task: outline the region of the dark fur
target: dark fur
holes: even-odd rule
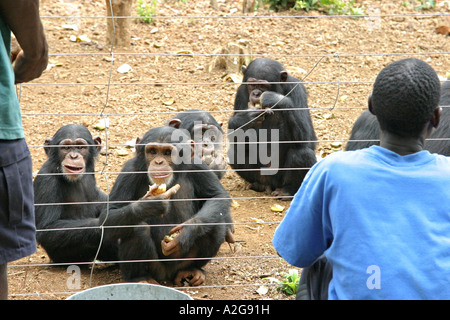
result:
[[[270,90],[263,93],[262,107],[272,106],[284,96],[286,96],[273,110],[273,114],[266,115],[264,121],[258,126],[249,125],[242,129],[247,130],[252,127],[257,130],[259,142],[259,130],[264,129],[279,129],[279,135],[280,141],[300,141],[291,143],[279,143],[279,167],[284,168],[308,168],[304,170],[279,170],[277,174],[263,176],[257,171],[236,170],[240,176],[252,184],[252,188],[258,191],[262,191],[268,187],[272,190],[282,188],[288,195],[294,195],[300,186],[309,168],[316,163],[315,149],[317,140],[311,119],[307,103],[307,92],[300,80],[288,75],[285,83],[272,83]],[[251,77],[272,82],[280,82],[280,72],[285,71],[280,63],[270,59],[256,59],[250,63],[244,74],[243,83]],[[230,164],[233,169],[257,169],[263,167],[262,163],[251,164],[249,160],[249,148],[246,146],[246,159],[245,164],[237,164],[236,151],[237,145],[233,143],[233,137],[229,136],[231,153],[229,151]],[[246,83],[238,87],[233,110],[238,111],[248,109],[249,95]],[[255,117],[254,112],[235,112],[229,121],[228,128],[234,130],[239,128]],[[299,85],[290,93],[296,84],[288,82],[295,82]],[[276,109],[289,109],[281,111]],[[288,110],[294,108],[298,110]]]
[[[83,138],[91,145],[88,159],[86,165],[86,174],[75,182],[70,182],[61,175],[43,175],[47,174],[61,174],[60,161],[57,147],[48,147],[48,159],[43,165],[34,181],[35,211],[36,226],[38,230],[49,229],[87,227],[100,226],[99,215],[105,205],[104,203],[94,204],[40,205],[47,203],[96,202],[105,202],[107,197],[97,186],[94,174],[94,163],[97,152],[93,139],[88,129],[80,125],[68,125],[59,129],[50,142],[51,145],[58,145],[62,140],[69,138],[73,140],[77,138]],[[55,262],[84,262],[93,260],[100,244],[101,233],[99,228],[87,229],[62,230],[54,231],[37,231],[37,240],[47,252],[51,260]],[[103,244],[98,258],[102,260],[117,260],[117,246],[115,241],[110,242],[105,240]]]
[[[199,164],[182,164],[175,166],[174,171],[193,171],[191,172],[176,172],[172,184],[167,186],[167,190],[175,184],[180,184],[181,188],[171,199],[177,201],[157,201],[165,204],[163,217],[151,216],[141,221],[141,225],[162,225],[169,224],[169,226],[158,226],[125,228],[117,229],[115,234],[120,239],[119,256],[120,260],[167,259],[161,252],[161,241],[173,226],[184,222],[211,223],[211,225],[185,225],[178,237],[182,248],[181,257],[185,257],[195,251],[195,257],[202,258],[214,257],[224,241],[226,233],[226,225],[217,223],[231,222],[229,196],[214,173],[203,163]],[[139,199],[147,192],[150,183],[147,173],[147,165],[145,159],[144,145],[151,142],[165,142],[177,145],[170,138],[175,129],[171,127],[161,127],[149,130],[144,136],[137,147],[136,156],[125,164],[111,192],[110,197],[111,202],[118,201],[134,201]],[[135,281],[152,278],[159,282],[173,279],[178,271],[203,267],[210,259],[199,260],[164,262],[125,263],[121,264],[122,275],[125,281]],[[128,210],[129,204],[125,203],[117,203],[112,206],[111,213],[122,210]]]
[[[177,119],[181,122],[174,124],[170,124],[169,120],[169,125],[180,129],[184,129],[188,131],[190,135],[191,139],[194,139],[194,125],[199,122],[217,127],[223,138],[223,131],[222,127],[216,120],[209,112],[203,111],[196,109],[183,112],[177,114],[172,120]],[[226,171],[226,163],[222,156],[223,150],[218,150],[217,148],[222,148],[221,140],[220,143],[217,143],[216,148],[216,153],[219,153],[223,160],[218,163],[212,162],[209,166],[218,177],[220,179],[223,177]]]

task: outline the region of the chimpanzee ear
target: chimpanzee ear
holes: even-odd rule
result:
[[[44,144],[44,150],[47,156],[49,155],[50,149],[49,144],[50,146],[52,142],[52,138],[46,138]]]
[[[180,119],[175,119],[177,118],[170,120],[168,124],[168,126],[178,129],[179,129],[180,126],[182,122]]]
[[[139,143],[142,141],[143,137],[142,135],[140,136],[138,136],[135,141],[135,145],[141,144]]]
[[[142,135],[140,136],[138,136],[135,141],[135,147],[134,145],[136,152],[136,154],[140,152],[137,152],[146,146],[141,146],[141,140],[142,142],[144,136]]]
[[[280,81],[282,82],[286,82],[288,78],[288,74],[286,70],[285,72],[284,70],[280,72]]]
[[[96,144],[96,149],[98,153],[100,152],[102,148],[101,144],[101,140],[102,141],[100,136],[94,136],[93,139],[95,146]]]

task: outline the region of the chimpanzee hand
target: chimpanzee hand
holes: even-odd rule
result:
[[[180,188],[180,184],[176,184],[176,185],[172,187],[164,193],[156,195],[155,193],[158,188],[158,185],[152,185],[149,190],[138,202],[141,213],[141,216],[143,219],[154,216],[162,216],[167,212],[169,205],[168,201],[162,201],[168,199],[175,195]],[[144,201],[146,200],[152,200],[150,201]]]
[[[172,254],[176,257],[179,255],[181,250],[179,240],[178,238],[182,231],[183,225],[184,224],[181,224],[176,226],[169,231],[170,238],[165,237],[161,242],[161,246],[162,252],[165,256],[172,255]]]
[[[160,199],[162,200],[170,198],[177,193],[177,192],[180,188],[180,185],[178,184],[175,185],[168,190],[160,194],[157,194],[156,192],[159,186],[155,184],[151,186],[150,187],[148,191],[141,199],[141,200],[152,199]]]
[[[248,111],[249,109],[248,115],[251,120],[253,120],[249,125],[249,127],[255,127],[260,126],[267,116],[273,115],[273,111],[269,108],[262,109],[260,108],[249,108]]]
[[[273,113],[272,109],[276,107],[276,106],[281,100],[286,99],[291,99],[288,97],[286,97],[282,94],[272,91],[266,91],[261,95],[260,100],[261,107],[267,110],[267,108],[271,108],[272,113]]]

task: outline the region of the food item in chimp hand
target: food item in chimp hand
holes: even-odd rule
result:
[[[168,243],[169,242],[173,241],[176,236],[178,236],[179,232],[175,232],[169,235],[167,235],[164,237],[164,241]]]
[[[154,195],[158,195],[163,193],[166,192],[166,184],[162,184],[158,186],[158,188],[153,191],[153,193]]]

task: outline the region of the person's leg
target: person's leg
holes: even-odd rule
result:
[[[7,300],[8,296],[8,291],[7,272],[7,265],[6,263],[4,264],[0,264],[0,300]]]
[[[332,267],[331,265],[324,255],[322,255],[309,267],[303,269],[299,283],[299,287],[296,296],[296,300],[328,300],[328,289],[329,283],[332,277]]]

